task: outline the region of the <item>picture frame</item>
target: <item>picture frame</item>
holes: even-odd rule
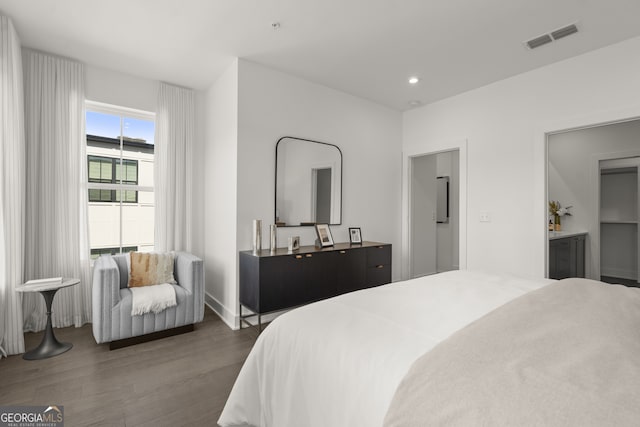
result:
[[[318,237],[319,247],[329,247],[334,245],[334,244],[330,229],[328,224],[315,224],[316,233]]]
[[[288,238],[288,250],[289,252],[293,252],[299,250],[300,246],[300,237],[298,236],[292,236]]]
[[[353,244],[362,244],[363,240],[362,241],[361,229],[358,227],[350,227],[349,230],[349,235],[350,243]]]

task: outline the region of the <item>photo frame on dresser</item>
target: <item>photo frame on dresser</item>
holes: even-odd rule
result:
[[[334,244],[330,229],[328,224],[315,224],[316,233],[318,237],[319,247],[330,247],[334,245]]]
[[[298,236],[292,236],[288,238],[288,252],[291,253],[300,249],[300,237]]]
[[[356,244],[362,244],[361,228],[357,227],[350,227],[349,230],[349,237],[351,245]]]

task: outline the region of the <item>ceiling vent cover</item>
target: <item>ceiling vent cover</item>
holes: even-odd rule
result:
[[[535,38],[526,42],[526,44],[529,48],[530,49],[534,49],[548,43],[550,43],[554,40],[547,34],[544,35],[536,38]]]
[[[565,37],[578,32],[578,28],[574,23],[570,25],[554,31],[551,34],[552,38],[555,40]]]
[[[578,28],[576,24],[571,24],[566,26],[535,38],[527,41],[526,40],[525,45],[530,49],[534,49],[544,45],[576,33],[578,32]]]

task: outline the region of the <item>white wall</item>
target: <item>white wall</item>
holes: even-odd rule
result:
[[[467,208],[461,207],[460,241],[461,253],[460,268],[500,270],[541,277],[545,275],[547,209],[545,190],[545,133],[584,125],[640,115],[640,38],[636,38],[523,74],[404,113],[403,150],[405,155],[438,151],[461,146],[461,203],[467,203]],[[488,212],[492,222],[479,222],[480,212]],[[466,163],[466,177],[462,170]]]
[[[204,160],[204,186],[202,195],[204,200],[204,247],[205,283],[206,301],[231,327],[236,327],[236,308],[238,299],[237,284],[237,249],[236,238],[238,194],[237,189],[237,181],[238,161],[237,157],[238,135],[238,64],[236,60],[212,86],[205,94],[205,120],[203,156]]]
[[[401,114],[371,102],[264,67],[246,60],[239,60],[238,206],[238,248],[251,249],[251,224],[253,219],[263,219],[263,236],[268,236],[268,225],[274,222],[275,144],[281,136],[293,136],[336,144],[343,152],[343,212],[342,225],[330,227],[335,242],[348,241],[348,226],[361,226],[363,238],[367,240],[392,243],[394,247],[393,263],[394,277],[398,278],[399,253],[401,162],[400,150]],[[302,245],[312,245],[316,239],[313,227],[296,227],[279,229],[278,239],[282,247],[288,236],[300,235]]]
[[[401,114],[368,101],[240,59],[206,93],[205,170],[205,253],[207,300],[230,325],[237,327],[238,303],[237,251],[251,249],[252,219],[263,219],[263,236],[268,236],[268,225],[274,222],[275,148],[277,140],[283,136],[293,136],[337,144],[343,152],[343,209],[342,226],[331,226],[334,242],[348,241],[348,226],[360,226],[365,240],[393,243],[393,278],[399,278],[400,260]],[[279,246],[284,246],[289,236],[300,235],[302,245],[314,244],[315,234],[313,227],[279,228],[278,235]],[[268,246],[267,237],[263,237],[263,248]]]
[[[156,111],[157,94],[159,85],[159,81],[134,76],[119,72],[96,67],[90,65],[86,65],[85,70],[85,83],[86,97],[88,100],[147,111],[152,112]]]

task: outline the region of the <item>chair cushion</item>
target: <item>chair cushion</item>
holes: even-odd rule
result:
[[[130,252],[130,275],[128,285],[130,287],[148,286],[166,283],[175,284],[176,282],[173,275],[174,263],[174,253],[152,253]]]

